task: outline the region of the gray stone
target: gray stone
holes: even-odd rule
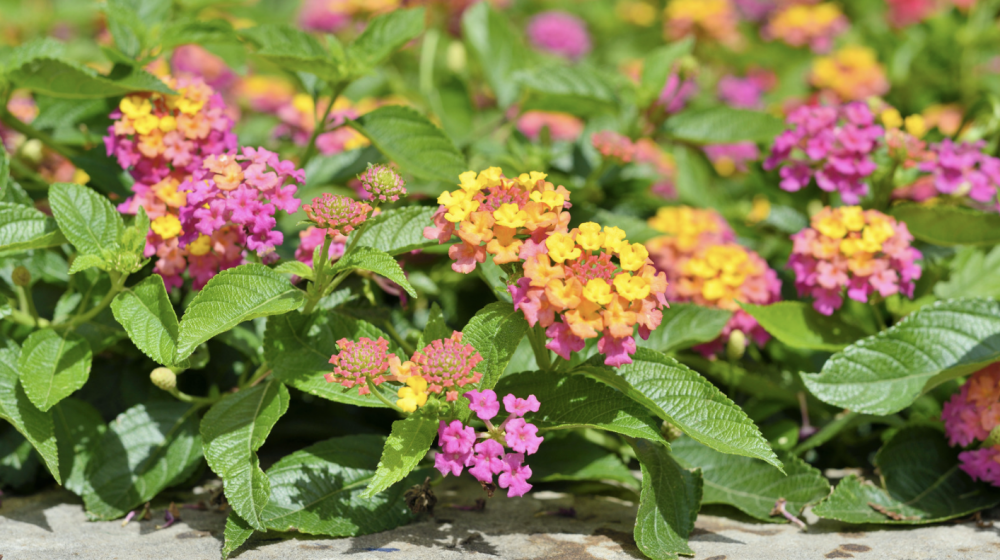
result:
[[[520,499],[507,499],[501,492],[488,501],[484,511],[467,511],[452,506],[471,506],[483,494],[477,485],[450,478],[435,489],[440,501],[434,518],[425,517],[415,523],[379,534],[343,539],[273,533],[257,534],[233,556],[241,560],[318,560],[336,558],[363,560],[482,558],[576,560],[610,560],[642,558],[631,536],[637,504],[609,496],[582,496],[540,491]],[[3,560],[218,560],[225,521],[225,513],[181,509],[182,522],[159,530],[166,503],[153,508],[152,521],[87,522],[80,500],[64,490],[50,490],[30,497],[5,499],[0,510],[0,554]],[[718,508],[707,508],[698,520],[690,541],[697,560],[762,560],[848,558],[868,560],[1000,559],[1000,526],[987,528],[970,521],[915,528],[858,527],[821,520],[807,513],[808,533],[789,525],[759,523],[727,510],[728,516],[720,516]],[[196,502],[199,497],[176,495],[171,498]],[[562,516],[572,507],[576,517]],[[993,511],[993,518],[1000,519],[1000,510]]]

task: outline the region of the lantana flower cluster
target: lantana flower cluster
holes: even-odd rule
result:
[[[547,11],[536,15],[529,22],[526,30],[529,41],[536,49],[572,60],[578,60],[591,51],[591,39],[585,23],[578,17],[562,11]]]
[[[739,16],[731,0],[670,0],[665,9],[664,16],[665,35],[673,41],[690,35],[717,41],[732,48],[742,43],[738,28]]]
[[[752,70],[743,78],[733,75],[726,75],[719,79],[717,86],[717,95],[720,100],[728,105],[737,108],[760,110],[765,107],[762,98],[763,94],[773,88],[776,82],[776,78],[773,72],[765,70]]]
[[[538,172],[524,173],[513,179],[505,178],[497,166],[480,172],[468,171],[460,175],[459,189],[445,192],[438,198],[439,208],[433,217],[434,225],[424,229],[424,237],[444,244],[457,234],[462,241],[449,248],[449,256],[455,261],[451,266],[456,272],[467,273],[474,271],[477,263],[483,263],[489,253],[497,264],[511,263],[523,260],[540,251],[548,234],[554,231],[565,231],[569,222],[569,192],[562,186],[557,187],[545,180],[546,174]]]
[[[630,138],[610,130],[602,130],[591,135],[591,142],[595,149],[606,159],[620,165],[631,163],[647,166],[652,172],[654,179],[650,188],[653,193],[665,198],[675,198],[676,192],[674,181],[676,176],[676,164],[673,156],[650,138],[641,138],[633,142]]]
[[[855,46],[847,46],[828,56],[817,58],[813,64],[811,79],[813,85],[819,89],[833,91],[841,101],[863,100],[869,97],[883,95],[889,90],[889,83],[882,65],[878,63],[875,51],[867,47]]]
[[[815,53],[824,53],[829,51],[835,38],[849,28],[849,22],[837,5],[829,2],[814,4],[799,3],[788,5],[774,13],[768,23],[762,30],[762,35],[769,39],[778,39],[794,47],[809,46]]]
[[[920,164],[919,169],[930,174],[933,185],[938,193],[953,196],[967,196],[974,201],[988,206],[994,210],[1000,211],[1000,203],[997,198],[997,190],[1000,185],[1000,159],[985,153],[983,149],[985,145],[984,141],[954,143],[951,139],[946,138],[940,142],[931,145],[929,160]]]
[[[440,449],[435,456],[435,466],[443,476],[451,475],[458,476],[469,466],[469,473],[485,487],[492,487],[494,475],[499,475],[497,482],[500,488],[506,488],[508,497],[521,497],[533,487],[527,481],[532,475],[532,470],[525,462],[525,456],[536,453],[544,438],[537,435],[538,428],[523,418],[528,412],[538,412],[541,404],[533,394],[524,400],[510,393],[503,398],[503,404],[508,416],[497,426],[491,422],[499,412],[500,404],[497,394],[493,390],[467,391],[463,396],[470,401],[469,408],[486,424],[486,431],[477,433],[473,427],[465,425],[457,419],[450,422],[440,421],[438,443]]]
[[[843,305],[843,293],[855,301],[866,302],[875,291],[883,298],[900,293],[912,298],[915,281],[921,277],[921,267],[915,262],[923,257],[918,250],[909,245],[913,239],[905,224],[875,210],[863,210],[857,206],[834,208],[826,207],[811,218],[811,226],[793,235],[793,251],[788,264],[796,276],[795,284],[800,295],[814,298],[813,307],[821,313],[828,316]]]
[[[574,142],[583,132],[584,124],[581,119],[568,113],[536,110],[525,111],[518,118],[516,126],[520,132],[533,141],[539,140],[543,127],[548,129],[550,138],[554,141]]]
[[[952,446],[966,447],[977,441],[982,442],[986,441],[990,434],[1000,423],[1000,363],[994,363],[974,373],[961,388],[943,407],[941,417],[944,422],[946,433]],[[1000,487],[1000,444],[964,451],[959,454],[960,468],[973,478]]]
[[[737,302],[765,305],[779,301],[781,284],[776,274],[758,254],[733,242],[733,233],[721,216],[710,210],[703,210],[687,207],[667,207],[660,209],[658,215],[650,220],[650,226],[669,234],[649,240],[646,245],[656,269],[665,273],[668,282],[666,296],[669,301],[691,302],[704,306],[725,309],[733,312],[733,316],[724,328],[719,339],[695,348],[708,356],[718,353],[734,331],[740,331],[762,347],[771,337],[751,315],[742,310]]]
[[[781,189],[794,192],[807,186],[814,178],[818,187],[827,192],[839,192],[842,200],[848,204],[855,204],[870,191],[866,179],[878,168],[872,157],[884,132],[883,128],[875,123],[874,115],[865,103],[853,102],[838,107],[824,106],[801,106],[788,115],[787,122],[792,127],[779,135],[775,140],[770,157],[765,160],[764,169],[770,170],[780,167]]]
[[[636,326],[641,337],[645,340],[663,319],[661,309],[667,305],[665,294],[667,284],[665,275],[656,271],[645,247],[640,243],[629,244],[622,229],[586,222],[566,233],[552,232],[524,263],[524,276],[509,288],[515,309],[522,311],[531,326],[540,325],[548,338],[546,347],[566,359],[583,349],[587,339],[598,338],[598,351],[605,355],[605,365],[616,366],[632,363],[631,356],[637,350],[633,333]]]

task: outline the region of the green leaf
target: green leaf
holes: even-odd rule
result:
[[[371,247],[359,246],[354,249],[336,262],[329,273],[334,274],[351,269],[360,269],[376,273],[394,282],[401,287],[412,297],[417,298],[417,293],[407,279],[397,260],[385,252]]]
[[[985,212],[954,206],[926,206],[918,204],[901,204],[891,208],[889,213],[897,219],[906,223],[910,232],[916,239],[938,245],[991,245],[1000,243],[1000,215],[995,212]]]
[[[88,514],[94,519],[109,520],[123,516],[132,509],[150,500],[164,489],[185,481],[193,474],[202,456],[201,440],[198,434],[197,407],[174,401],[162,401],[136,405],[127,410],[110,423],[87,467],[86,475],[89,486],[83,497]]]
[[[705,378],[669,357],[641,347],[633,357],[634,362],[616,370],[602,365],[603,356],[599,355],[579,368],[581,372],[613,387],[647,408],[661,418],[675,425],[690,437],[720,452],[762,459],[781,470],[782,466],[754,423],[745,412]]]
[[[86,187],[68,183],[56,183],[49,188],[49,201],[54,216],[66,238],[83,254],[101,255],[103,251],[115,246],[125,227],[121,216],[107,198]]]
[[[732,312],[723,309],[703,307],[694,304],[680,303],[671,305],[669,309],[664,309],[661,324],[651,332],[648,340],[636,339],[636,345],[665,353],[678,351],[699,344],[709,342],[718,338],[722,330],[732,316]]]
[[[483,359],[476,369],[483,374],[478,390],[490,389],[494,386],[513,356],[521,340],[527,333],[529,327],[521,312],[514,310],[512,304],[505,302],[495,302],[486,306],[476,313],[463,330],[462,342],[474,346]]]
[[[421,335],[417,348],[420,349],[436,340],[440,340],[450,338],[454,331],[446,325],[443,314],[439,305],[436,302],[432,304],[424,331]]]
[[[697,469],[685,469],[677,463],[666,448],[659,444],[640,439],[630,442],[641,465],[642,487],[634,532],[635,541],[642,553],[652,559],[676,559],[678,554],[695,555],[686,542],[693,528],[701,502],[703,484],[701,472]]]
[[[227,517],[224,533],[224,545],[221,552],[222,559],[225,560],[236,550],[253,534],[254,530],[248,523],[237,515],[235,511],[231,511]]]
[[[399,106],[384,106],[363,115],[356,120],[348,121],[349,125],[368,138],[375,147],[404,170],[420,178],[457,183],[459,174],[467,170],[465,159],[445,133],[424,116],[411,108]]]
[[[438,432],[439,422],[437,414],[424,414],[424,408],[404,419],[393,422],[391,433],[386,441],[376,472],[365,490],[360,496],[364,498],[370,498],[390,487],[407,476],[427,454]]]
[[[541,404],[538,412],[531,415],[531,422],[543,429],[569,429],[587,427],[615,432],[630,436],[664,442],[657,423],[649,411],[620,392],[602,383],[581,375],[560,376],[542,372],[522,372],[503,376],[494,390],[501,396],[512,393],[521,398],[534,394]]]
[[[286,24],[266,24],[242,30],[240,34],[256,46],[255,56],[272,63],[278,68],[290,71],[305,72],[331,83],[339,81],[345,77],[343,54],[338,43],[333,54],[313,36],[293,26]]]
[[[429,240],[423,236],[424,228],[431,226],[433,214],[437,211],[436,207],[410,206],[388,210],[368,220],[368,226],[357,241],[358,246],[365,246],[380,250],[393,256],[439,244],[436,240]]]
[[[476,271],[484,282],[490,289],[498,300],[512,303],[512,298],[508,288],[507,280],[508,274],[498,265],[491,259],[487,259],[476,267]]]
[[[783,516],[772,517],[770,513],[779,498],[784,498],[788,501],[787,510],[798,514],[808,505],[818,502],[830,494],[830,485],[820,471],[787,452],[779,451],[778,456],[785,466],[787,477],[760,460],[720,453],[689,438],[685,437],[671,442],[671,453],[680,464],[687,468],[697,467],[701,469],[704,481],[703,504],[723,504],[730,505],[759,520],[769,522],[787,522]]]
[[[85,474],[87,466],[107,428],[99,412],[87,402],[68,397],[53,407],[52,412],[59,457],[59,468],[64,487],[80,496],[89,491]]]
[[[82,387],[88,379],[91,367],[92,357],[91,350],[86,340],[81,336],[70,331],[58,332],[52,329],[43,329],[34,332],[25,340],[18,362],[18,369],[24,390],[34,405],[44,412]]]
[[[547,65],[516,73],[515,78],[529,94],[524,104],[524,109],[566,112],[585,117],[602,113],[613,112],[617,105],[617,98],[606,77],[591,69],[579,66]]]
[[[862,413],[888,415],[906,408],[920,395],[947,380],[973,372],[992,362],[1000,360],[1000,302],[983,299],[953,299],[936,302],[911,314],[887,330],[874,336],[863,339],[831,357],[818,374],[802,373],[802,379],[811,393],[824,402]]]
[[[563,437],[553,437],[552,433],[546,434],[545,441],[539,448],[537,453],[531,456],[532,470],[532,481],[542,482],[565,481],[600,481],[609,480],[618,482],[633,488],[638,488],[639,482],[629,469],[617,455],[596,444],[592,443],[577,432],[569,432]]]
[[[108,266],[105,260],[100,255],[92,254],[80,254],[74,258],[70,267],[68,273],[72,275],[87,269],[96,268],[103,270],[106,270]]]
[[[406,481],[370,498],[361,497],[363,489],[374,478],[384,438],[370,435],[356,435],[336,438],[319,443],[285,457],[267,471],[272,491],[271,497],[262,516],[269,529],[287,531],[293,528],[299,533],[337,537],[355,536],[388,530],[408,522],[412,518],[403,501],[403,493],[412,485],[423,479],[426,474],[415,472]]]
[[[424,29],[425,11],[423,7],[412,9],[397,9],[379,16],[369,21],[363,32],[346,50],[353,74],[363,74],[372,70],[386,59],[394,52],[421,34]]]
[[[732,143],[744,141],[768,142],[783,131],[785,126],[783,121],[766,113],[742,109],[737,109],[726,106],[704,109],[689,109],[669,118],[665,124],[666,132],[674,138],[700,144]]]
[[[901,524],[924,524],[962,517],[1000,504],[1000,490],[985,483],[974,482],[959,466],[958,455],[961,449],[949,447],[941,431],[930,427],[910,427],[899,430],[874,458],[884,484],[884,488],[862,482],[853,474],[840,482],[831,496],[812,511],[821,517],[852,523]],[[895,519],[876,510],[871,504],[894,514]]]
[[[675,62],[682,57],[691,53],[694,45],[694,38],[689,36],[679,41],[656,48],[646,57],[643,64],[638,97],[638,106],[645,107],[658,98],[675,66]]]
[[[168,22],[164,25],[160,34],[161,38],[161,48],[165,50],[181,45],[188,44],[230,43],[238,41],[238,36],[234,31],[232,24],[223,19],[217,18],[208,20],[194,19],[184,19]]]
[[[938,297],[944,299],[958,297],[989,297],[996,298],[1000,297],[1000,247],[996,247],[987,254],[970,246],[961,249],[951,264],[951,272],[947,281],[937,283],[934,287],[934,294]]]
[[[594,213],[590,220],[598,223],[602,225],[614,226],[619,228],[626,232],[629,243],[644,243],[656,237],[664,236],[663,233],[649,226],[646,220],[637,217],[632,215],[613,212],[599,207]]]
[[[8,341],[5,347],[0,348],[0,417],[7,421],[28,440],[42,458],[53,477],[61,484],[63,480],[60,473],[59,456],[53,422],[51,413],[40,411],[28,398],[19,379],[17,362],[19,358],[20,350],[13,342]]]
[[[495,10],[487,3],[479,3],[466,10],[462,16],[462,35],[470,52],[478,61],[486,81],[495,94],[500,107],[505,109],[516,101],[519,93],[519,84],[514,78],[515,72],[531,64],[534,54],[527,49],[525,41],[515,30],[505,15]]]
[[[265,316],[287,313],[300,307],[304,300],[303,292],[293,287],[285,277],[261,264],[250,263],[222,271],[211,279],[192,301],[181,319],[178,337],[178,361],[190,355],[198,345],[218,334],[229,330],[242,322]]]
[[[10,160],[5,148],[0,145],[0,199],[6,199],[6,191],[10,178],[9,176]],[[6,220],[0,219],[0,223],[6,223]]]
[[[161,276],[157,274],[153,274],[137,284],[120,292],[112,302],[111,307],[115,318],[125,329],[133,343],[145,354],[160,365],[175,365],[179,326],[178,321]]]
[[[339,352],[335,342],[343,337],[355,341],[362,336],[375,339],[386,334],[369,323],[332,312],[306,315],[296,312],[282,315],[268,320],[264,343],[264,357],[273,369],[273,377],[304,392],[329,400],[359,406],[387,408],[385,404],[373,396],[359,396],[357,388],[347,389],[338,384],[329,382],[323,377],[334,369],[329,363],[330,357]],[[376,389],[392,402],[398,397],[387,384]]]
[[[259,459],[256,452],[263,444],[276,422],[287,410],[290,397],[286,387],[272,378],[265,383],[227,395],[211,407],[201,423],[201,437],[204,444],[204,452],[210,468],[223,479],[226,499],[237,514],[256,530],[266,531],[261,515],[270,495],[269,481],[259,465]]]
[[[33,249],[39,249],[61,245],[66,242],[54,219],[31,207],[8,202],[0,202],[0,253],[5,254]]]
[[[274,270],[275,272],[295,275],[310,280],[314,279],[314,271],[312,267],[300,261],[294,260],[281,262]]]
[[[864,337],[865,333],[856,327],[845,323],[835,317],[822,315],[808,303],[796,301],[784,301],[765,306],[741,303],[741,307],[758,321],[767,332],[788,346],[798,348],[836,352]]]

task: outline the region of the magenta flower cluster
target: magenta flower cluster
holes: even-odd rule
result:
[[[304,171],[296,168],[294,162],[280,160],[276,154],[267,150],[244,147],[242,153],[232,152],[219,156],[210,156],[205,159],[202,169],[181,185],[180,190],[187,192],[187,204],[180,209],[179,216],[183,231],[181,244],[191,243],[199,238],[199,234],[209,236],[228,224],[235,224],[245,240],[246,247],[263,257],[271,257],[275,247],[283,242],[283,234],[276,229],[275,211],[279,209],[291,214],[298,210],[300,201],[295,197],[297,189],[295,183],[305,184]]]
[[[524,420],[525,413],[539,411],[540,404],[534,394],[525,399],[509,394],[503,398],[503,404],[508,416],[500,425],[495,425],[490,421],[499,413],[500,403],[495,392],[491,390],[465,392],[463,396],[470,401],[469,407],[485,424],[488,431],[477,434],[472,426],[466,426],[459,420],[454,420],[447,424],[441,420],[439,427],[439,446],[441,450],[435,455],[435,466],[445,477],[449,474],[459,476],[467,466],[471,475],[483,484],[493,484],[493,475],[498,475],[498,486],[508,490],[508,497],[521,497],[533,487],[527,481],[532,475],[531,468],[524,463],[526,455],[535,454],[544,438],[538,436],[536,426]]]
[[[943,406],[941,418],[945,425],[945,431],[951,445],[966,447],[977,441],[985,442],[993,430],[1000,426],[1000,364],[994,363],[972,374],[960,390]],[[1000,445],[987,446],[983,445],[978,449],[964,451],[959,454],[960,468],[975,479],[984,481],[1000,487]]]
[[[857,204],[870,190],[865,180],[877,167],[871,156],[884,133],[883,127],[875,124],[875,117],[865,103],[853,102],[838,107],[826,106],[803,106],[793,111],[786,121],[793,127],[776,137],[771,156],[764,162],[764,169],[770,170],[780,167],[781,189],[794,192],[807,186],[814,177],[818,187],[827,192],[839,192],[844,204]]]
[[[941,142],[930,146],[935,158],[920,164],[919,169],[932,175],[934,186],[939,193],[957,196],[966,195],[974,201],[991,204],[995,210],[1000,210],[1000,204],[997,204],[997,189],[1000,184],[1000,159],[982,152],[984,141],[955,143],[946,138]]]
[[[580,18],[565,12],[557,11],[547,11],[539,14],[532,18],[527,27],[527,34],[530,42],[537,49],[572,60],[578,60],[591,51],[591,40],[585,24]]]

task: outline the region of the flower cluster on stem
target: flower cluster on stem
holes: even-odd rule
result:
[[[986,442],[993,430],[1000,426],[1000,364],[994,363],[974,373],[961,388],[943,407],[941,417],[944,422],[946,433],[952,446],[967,447],[977,441]],[[984,481],[1000,488],[1000,444],[964,451],[959,454],[960,467],[974,479]]]

